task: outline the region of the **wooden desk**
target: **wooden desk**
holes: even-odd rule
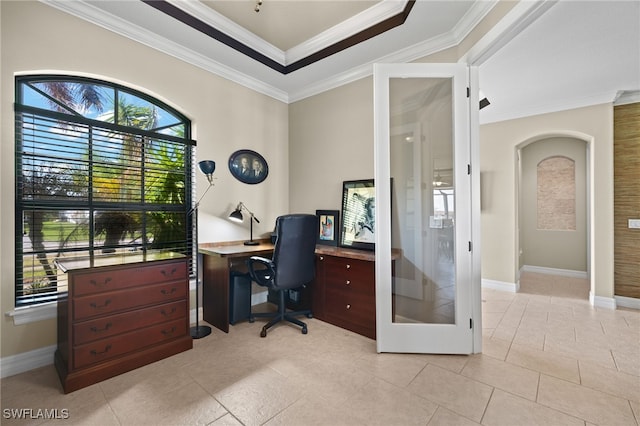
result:
[[[312,285],[312,309],[314,316],[319,319],[375,339],[375,252],[319,245],[316,248],[316,278]],[[259,246],[246,246],[241,243],[207,243],[199,246],[199,253],[203,255],[203,317],[205,321],[225,332],[229,333],[229,297],[232,271],[246,272],[246,258],[256,255],[271,257],[273,250],[273,245],[265,240]],[[392,260],[397,259],[400,251],[393,249]]]
[[[247,246],[242,243],[207,243],[199,245],[199,252],[202,256],[202,273],[203,291],[202,295],[203,319],[210,324],[225,332],[229,333],[229,294],[231,275],[231,271],[246,272],[246,260],[253,255],[270,257],[273,251],[273,244],[264,239],[258,246]]]

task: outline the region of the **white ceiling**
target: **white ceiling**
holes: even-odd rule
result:
[[[628,1],[585,1],[566,0],[557,2],[480,66],[480,86],[492,104],[481,111],[481,122],[489,122],[615,101],[619,91],[640,91],[640,2],[636,0]]]
[[[640,91],[640,0],[602,1],[584,0],[527,0],[518,3],[499,25],[494,28],[465,59],[479,66],[481,88],[492,104],[481,111],[481,123],[613,101],[618,91]],[[375,62],[409,62],[458,44],[497,3],[493,0],[417,0],[404,23],[381,34],[287,74],[259,62],[141,1],[87,0],[40,0],[45,3],[285,102],[292,102],[370,75]],[[407,4],[406,0],[263,0],[259,13],[253,12],[256,2],[251,0],[167,0],[167,4],[242,43],[277,65],[285,67],[401,12]]]
[[[285,51],[303,43],[324,32],[373,7],[382,2],[361,0],[357,1],[332,0],[314,1],[284,1],[264,0],[257,14],[254,10],[256,4],[256,0],[221,1],[201,0],[202,5],[207,6],[281,50]]]

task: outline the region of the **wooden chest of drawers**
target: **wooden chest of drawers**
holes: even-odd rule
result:
[[[314,317],[373,339],[376,338],[375,261],[322,254],[318,254],[316,258],[316,279],[313,286],[313,313]]]
[[[189,290],[187,257],[160,255],[135,262],[129,257],[124,265],[116,256],[113,264],[68,267],[68,299],[58,301],[58,347],[55,357],[55,364],[65,392],[70,392],[192,348],[192,341],[189,331]]]

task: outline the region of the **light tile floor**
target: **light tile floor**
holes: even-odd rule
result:
[[[303,335],[294,327],[278,326],[265,339],[259,338],[260,323],[242,323],[232,327],[229,335],[214,329],[212,335],[194,342],[194,349],[64,396],[52,365],[2,379],[2,424],[164,425],[402,425],[638,425],[640,417],[640,311],[593,309],[585,299],[570,299],[571,291],[554,289],[543,283],[531,291],[528,284],[550,280],[559,286],[557,278],[523,276],[523,293],[516,294],[483,289],[484,353],[470,356],[375,354],[375,342],[315,319],[309,320],[309,335]],[[5,418],[10,408],[67,409],[70,417],[65,420],[18,420]]]

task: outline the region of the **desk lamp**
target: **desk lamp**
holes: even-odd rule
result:
[[[216,165],[214,161],[208,160],[204,160],[197,163],[202,173],[206,175],[209,185],[195,204],[191,212],[193,214],[195,227],[195,240],[196,260],[195,264],[196,288],[196,325],[190,328],[190,334],[193,339],[199,339],[205,337],[211,333],[211,327],[199,324],[199,264],[198,259],[199,255],[198,234],[198,210],[200,202],[213,185],[213,174]]]
[[[255,220],[256,223],[260,223],[258,219],[254,215],[241,201],[236,208],[229,216],[229,220],[236,222],[243,222],[243,218],[242,209],[246,210],[250,215],[250,240],[244,242],[244,245],[250,245],[248,246],[258,245],[259,242],[253,240],[253,221]]]

